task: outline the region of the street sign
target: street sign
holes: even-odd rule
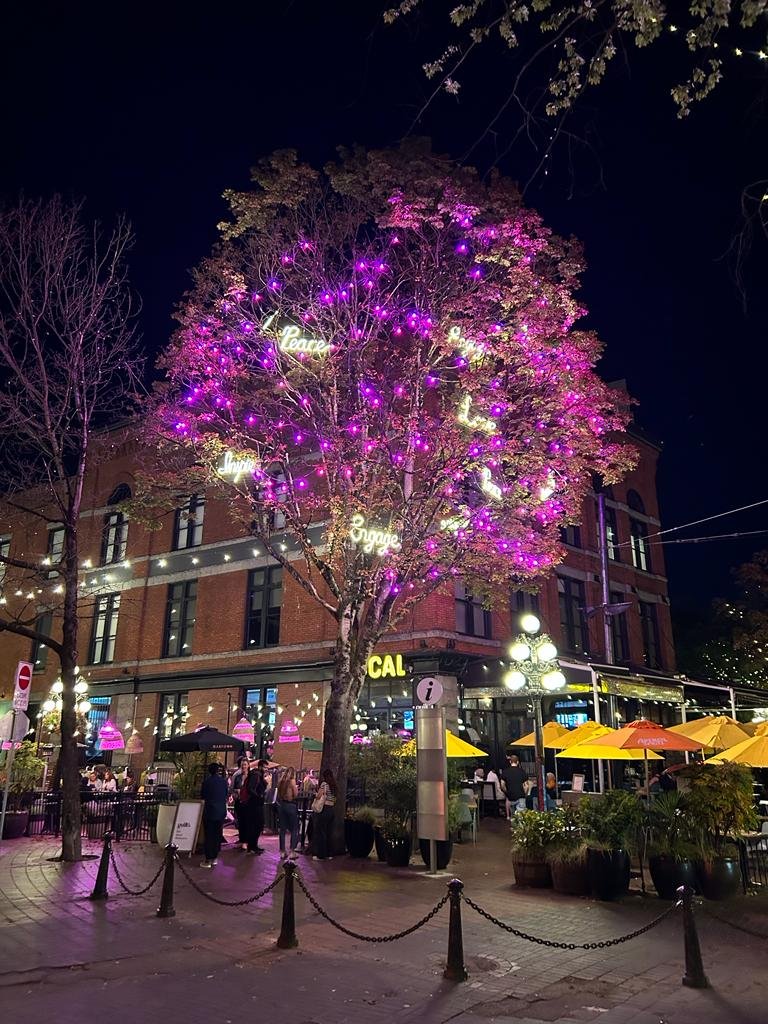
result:
[[[433,706],[439,703],[443,694],[443,687],[441,682],[437,679],[433,677],[425,677],[419,680],[416,690],[417,699],[422,706]]]
[[[48,758],[53,756],[55,748],[53,744],[41,744],[39,750],[39,755],[44,758]]]
[[[0,717],[0,740],[4,743],[12,741],[18,743],[22,741],[28,733],[30,729],[30,720],[24,712],[16,712],[12,710]]]
[[[17,666],[13,702],[13,710],[26,711],[28,707],[30,694],[33,669],[33,665],[31,663],[20,661]]]

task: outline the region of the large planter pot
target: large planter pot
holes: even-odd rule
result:
[[[387,864],[392,867],[407,867],[410,861],[411,849],[411,839],[410,835],[399,837],[392,837],[387,840],[388,848],[386,859]]]
[[[612,850],[608,851],[589,849],[588,854],[588,868],[591,891],[594,897],[600,900],[609,901],[619,898],[628,892],[630,877],[630,859],[628,853],[623,850]]]
[[[374,840],[377,860],[382,863],[386,862],[389,849],[389,842],[379,827],[374,827]]]
[[[701,893],[706,898],[712,900],[724,900],[736,895],[742,884],[740,864],[738,858],[717,857],[706,861],[697,862],[697,874]]]
[[[355,858],[368,858],[374,844],[374,829],[372,824],[368,822],[345,819],[344,827],[346,848],[349,855]]]
[[[649,858],[649,869],[652,881],[660,899],[672,900],[677,898],[677,889],[684,884],[696,890],[697,886],[696,872],[693,862],[689,860],[679,860],[667,855],[654,855]]]
[[[158,804],[157,819],[155,828],[156,840],[159,845],[164,848],[170,841],[174,818],[176,811],[176,804]]]
[[[525,860],[518,859],[513,856],[512,863],[516,885],[520,887],[532,887],[539,888],[552,886],[552,877],[549,864],[545,861]]]
[[[453,844],[452,840],[436,840],[436,849],[437,859],[436,866],[438,870],[442,870],[446,868],[451,860]],[[419,847],[421,856],[424,863],[428,868],[430,865],[430,840],[426,839],[419,839]]]
[[[552,880],[552,884],[554,891],[565,895],[586,896],[590,894],[590,879],[587,858],[582,860],[552,861],[550,865]]]
[[[4,823],[2,838],[6,840],[14,839],[22,837],[26,832],[29,821],[29,811],[24,810],[20,811],[7,811]]]

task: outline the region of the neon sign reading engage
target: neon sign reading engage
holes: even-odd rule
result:
[[[365,518],[359,513],[352,517],[349,533],[349,537],[352,543],[360,546],[365,553],[369,554],[374,553],[380,556],[384,556],[390,553],[399,551],[401,547],[401,541],[397,534],[366,526]]]

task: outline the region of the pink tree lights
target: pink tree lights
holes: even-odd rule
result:
[[[601,348],[595,336],[573,329],[583,311],[572,294],[581,266],[579,248],[552,235],[504,178],[481,184],[473,170],[460,169],[420,145],[405,150],[347,154],[322,173],[297,163],[294,153],[277,153],[254,171],[254,190],[228,196],[234,220],[222,226],[222,245],[196,271],[194,288],[182,307],[180,328],[163,358],[169,384],[158,410],[164,433],[191,450],[213,483],[236,496],[264,548],[336,622],[335,673],[326,710],[323,760],[344,786],[350,724],[369,655],[384,632],[429,592],[462,579],[487,595],[548,573],[560,558],[559,527],[579,517],[581,501],[593,471],[615,480],[632,458],[616,437],[627,416],[593,370]]]

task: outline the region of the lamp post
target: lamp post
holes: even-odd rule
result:
[[[524,692],[533,699],[534,716],[535,760],[538,810],[544,811],[545,807],[545,786],[542,705],[542,698],[545,693],[561,690],[566,684],[565,677],[559,668],[557,648],[546,633],[540,633],[541,623],[534,614],[526,614],[519,620],[522,631],[510,646],[509,653],[513,666],[503,679],[506,688],[514,692]]]

